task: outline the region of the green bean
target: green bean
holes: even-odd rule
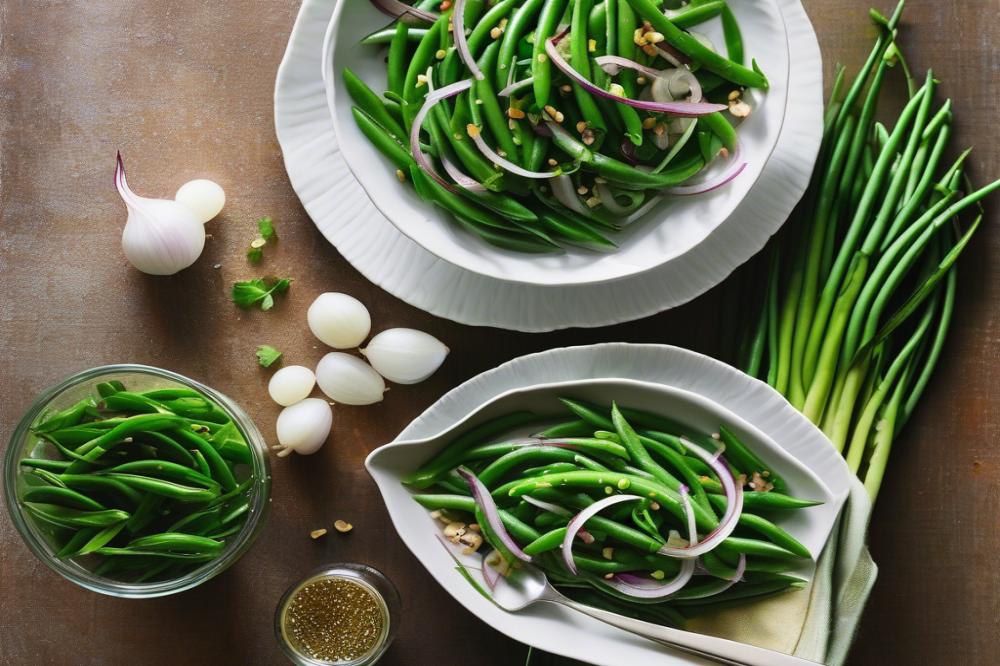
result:
[[[405,70],[405,62],[407,57],[408,45],[411,30],[405,21],[398,21],[391,37],[387,65],[387,86],[389,91],[401,96],[404,90]],[[421,31],[424,35],[427,31]],[[403,136],[402,132],[397,136]]]
[[[513,134],[508,126],[508,118],[500,107],[495,89],[488,78],[474,80],[472,105],[481,104],[484,119],[492,134],[503,153],[507,155],[511,161],[518,162],[519,151],[517,146],[514,142]]]
[[[192,454],[173,439],[161,432],[144,433],[143,439],[156,448],[158,452],[161,452],[173,459],[173,461],[178,462],[189,467],[194,467],[196,464]]]
[[[211,500],[219,495],[217,490],[213,490],[188,486],[158,479],[139,475],[114,473],[108,475],[108,478],[120,481],[134,489],[139,490],[184,502],[199,502]]]
[[[620,439],[628,451],[630,457],[641,469],[651,474],[660,482],[669,488],[676,489],[680,484],[678,480],[664,468],[654,461],[640,441],[639,436],[619,411],[617,404],[613,403],[611,411],[613,424]]]
[[[764,541],[753,539],[731,536],[721,542],[717,548],[718,552],[732,555],[742,553],[749,555],[789,559],[793,560],[802,557],[769,541]]]
[[[720,435],[725,448],[725,457],[751,480],[755,473],[761,476],[773,485],[775,492],[787,492],[787,486],[783,479],[768,466],[736,436],[734,432],[724,426],[720,426]]]
[[[587,80],[592,78],[588,44],[587,23],[593,0],[574,0],[571,24],[569,65]],[[584,143],[596,150],[603,144],[607,128],[604,118],[595,100],[588,91],[578,84],[573,82],[573,93],[578,107],[586,124]]]
[[[85,398],[62,410],[53,414],[37,425],[31,427],[37,433],[47,433],[53,431],[78,425],[87,413],[87,412],[96,408],[96,402],[91,398]]]
[[[822,504],[822,501],[805,500],[778,493],[759,491],[743,492],[744,506],[747,509],[776,510],[790,510],[807,508]],[[726,504],[725,497],[717,494],[722,492],[721,486],[703,480],[702,483],[708,493],[708,500],[718,509],[724,511]]]
[[[21,499],[26,502],[46,503],[75,509],[101,511],[107,508],[91,498],[69,488],[56,486],[36,486],[26,489],[21,495]]]
[[[99,471],[100,474],[111,474],[115,473],[136,474],[158,478],[176,482],[198,485],[210,489],[218,489],[220,484],[216,481],[188,467],[163,460],[148,459],[129,462]]]
[[[529,493],[536,488],[559,487],[593,487],[617,489],[653,499],[682,522],[686,520],[686,515],[677,493],[657,483],[632,475],[613,472],[598,472],[584,471],[549,475],[533,479],[524,479],[509,491],[509,495],[516,497]],[[717,522],[711,514],[697,504],[691,504],[699,528],[709,531],[714,528]]]
[[[405,174],[416,164],[412,155],[405,146],[391,136],[384,128],[377,124],[373,118],[357,107],[352,107],[352,114],[358,127],[362,132],[382,154],[386,157],[400,170]]]
[[[218,556],[218,552],[192,553],[183,553],[131,548],[103,547],[93,552],[99,555],[114,557],[147,557],[152,556],[174,560],[209,561],[214,559]]]
[[[499,88],[505,87],[508,76],[508,69],[511,62],[515,59],[519,42],[530,29],[530,25],[540,11],[545,0],[525,0],[515,11],[503,31],[502,38],[499,43],[499,52],[495,68],[496,76],[494,83]]]
[[[545,0],[538,19],[534,37],[531,65],[530,63],[536,105],[541,108],[547,105],[552,87],[551,72],[552,65],[546,53],[545,44],[556,32],[558,24],[566,9],[567,0]]]
[[[525,463],[545,461],[566,462],[572,462],[578,455],[569,449],[545,446],[522,448],[510,452],[498,458],[478,474],[480,481],[489,488],[507,472],[517,466]]]
[[[179,429],[172,431],[189,444],[193,446],[204,456],[211,470],[211,478],[218,482],[224,490],[229,491],[234,489],[238,486],[232,471],[215,448],[210,442],[189,430]]]
[[[545,474],[579,470],[582,468],[571,462],[558,462],[536,467],[529,467],[524,470],[524,474],[530,476],[540,476]]]
[[[728,7],[723,0],[711,0],[698,4],[690,4],[671,13],[668,17],[671,23],[676,27],[683,30],[696,26],[720,15]],[[742,64],[742,58],[737,59],[732,57],[731,51],[728,58],[738,64]]]
[[[45,469],[39,468],[32,469],[32,474],[41,479],[50,485],[63,488],[67,487],[57,474]]]
[[[70,461],[60,460],[54,460],[38,458],[25,458],[20,461],[20,465],[40,470],[44,470],[58,473],[65,472],[70,465]]]
[[[158,552],[184,553],[195,554],[211,554],[220,552],[225,544],[218,541],[204,537],[183,533],[173,533],[168,532],[136,538],[129,542],[127,548]]]
[[[775,544],[800,557],[807,558],[811,557],[810,551],[790,534],[775,524],[759,516],[742,511],[738,520],[738,525],[754,530]]]
[[[95,527],[87,527],[81,529],[73,534],[67,542],[57,551],[55,555],[57,559],[64,559],[76,556],[84,545],[96,534],[101,530]]]
[[[490,33],[511,10],[521,0],[501,0],[490,8],[479,22],[474,27],[467,40],[467,44],[474,57],[479,53],[479,48],[484,41],[490,37]]]
[[[110,543],[128,524],[127,521],[105,527],[95,533],[77,550],[73,556],[83,556],[94,552]]]
[[[130,514],[124,511],[115,509],[96,510],[80,510],[48,503],[24,502],[25,508],[36,517],[44,521],[58,526],[74,528],[79,527],[103,527],[127,520]]]
[[[740,27],[732,10],[729,5],[723,2],[721,12],[723,32],[729,60],[741,65],[745,63],[744,46]]]
[[[71,489],[104,492],[110,492],[120,495],[134,505],[140,504],[141,495],[126,484],[111,478],[101,476],[63,473],[59,475],[59,480]]]
[[[543,438],[578,437],[585,437],[590,436],[593,432],[593,428],[586,422],[580,419],[573,419],[573,420],[562,422],[547,428],[535,434],[535,436]]]
[[[767,78],[757,68],[749,69],[714,52],[696,39],[673,24],[657,7],[652,0],[626,0],[640,17],[650,22],[653,28],[664,36],[667,43],[689,56],[693,61],[703,66],[710,71],[738,84],[755,88],[768,89]]]

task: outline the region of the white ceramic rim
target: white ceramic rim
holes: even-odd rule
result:
[[[507,391],[532,384],[610,376],[668,385],[695,393],[726,408],[766,434],[817,475],[832,492],[840,509],[849,492],[851,472],[823,434],[771,387],[727,365],[703,355],[673,346],[608,343],[557,349],[521,356],[473,378],[445,394],[402,431],[395,441],[433,436],[484,403]],[[509,619],[526,616],[502,613],[470,588],[471,596],[455,594],[462,589],[449,580],[445,589],[480,618],[512,638],[545,650],[596,664],[655,663],[668,665],[703,664],[703,660],[672,652],[588,618],[573,618],[573,626],[587,627],[585,632],[575,632],[571,640],[544,632],[511,630]],[[546,610],[522,612],[536,623],[545,617]],[[369,462],[379,453],[376,449],[365,463],[371,474]],[[801,454],[810,449],[817,455],[808,459]],[[373,475],[384,497],[385,493],[378,477]]]
[[[581,286],[634,277],[683,255],[728,219],[761,176],[777,144],[787,110],[790,57],[787,34],[770,36],[772,32],[788,30],[775,0],[758,0],[735,7],[743,16],[744,39],[771,80],[768,92],[749,91],[756,110],[739,128],[746,168],[736,181],[712,193],[691,197],[667,197],[639,220],[610,237],[621,246],[613,252],[600,252],[566,245],[564,252],[538,256],[499,249],[457,228],[452,216],[419,198],[411,187],[401,188],[394,175],[396,168],[359,131],[349,111],[352,104],[340,77],[329,75],[347,65],[373,85],[385,74],[380,59],[358,57],[371,48],[357,45],[357,36],[385,23],[384,16],[368,3],[338,0],[324,35],[321,68],[329,112],[348,168],[379,212],[403,234],[427,252],[469,272],[491,279],[541,286]],[[721,21],[716,19],[698,28],[717,44],[723,44]],[[345,18],[345,13],[371,17],[372,24],[355,30],[356,21]]]
[[[819,48],[812,26],[799,0],[777,0],[787,25],[792,54],[789,89],[796,91],[795,104],[789,105],[782,134],[760,182],[729,219],[691,252],[637,278],[581,287],[536,287],[488,279],[458,268],[431,255],[404,236],[374,208],[339,155],[327,107],[321,72],[322,42],[335,0],[304,0],[277,77],[275,93],[275,125],[290,181],[321,233],[369,280],[411,305],[455,322],[537,332],[573,327],[598,327],[637,319],[686,303],[716,285],[763,246],[788,216],[808,185],[822,133],[822,69]]]

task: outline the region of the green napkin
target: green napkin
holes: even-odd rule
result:
[[[818,562],[816,574],[810,586],[800,591],[786,593],[754,603],[693,619],[687,624],[690,630],[721,636],[787,653],[832,666],[843,665],[856,632],[864,606],[869,596],[877,575],[877,568],[865,544],[871,506],[870,498],[859,480],[853,478],[851,491],[840,518]]]

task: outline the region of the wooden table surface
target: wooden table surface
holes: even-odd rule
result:
[[[267,372],[257,367],[253,351],[258,343],[278,344],[289,362],[312,364],[324,353],[305,327],[305,310],[317,293],[344,290],[368,304],[377,329],[403,325],[426,329],[453,349],[444,367],[424,385],[393,388],[378,407],[337,408],[332,439],[317,456],[274,460],[273,506],[265,529],[250,552],[227,572],[192,592],[149,601],[116,600],[85,591],[53,574],[27,551],[6,514],[0,522],[0,663],[17,664],[282,664],[272,631],[273,608],[285,587],[310,568],[329,561],[361,561],[382,569],[400,587],[404,610],[399,635],[383,664],[522,663],[525,650],[467,613],[427,575],[397,537],[361,461],[451,387],[514,356],[559,346],[606,341],[666,342],[714,353],[720,302],[717,290],[676,311],[618,327],[531,335],[461,326],[420,312],[373,286],[343,260],[310,223],[287,181],[273,127],[272,96],[275,73],[299,4],[293,2],[175,0],[160,3],[113,0],[13,0],[0,3],[0,147],[0,349],[4,355],[0,396],[0,440],[5,441],[36,393],[70,373],[109,362],[139,362],[165,367],[204,381],[237,399],[269,435],[278,410],[266,397]],[[994,384],[998,367],[1000,281],[991,260],[1000,255],[997,202],[963,263],[956,325],[923,406],[897,444],[873,520],[872,549],[881,570],[851,664],[995,664],[1000,615],[996,505],[1000,497],[1000,400]],[[978,145],[969,164],[977,181],[1000,176],[996,128],[1000,50],[1000,0],[965,2],[910,0],[901,35],[915,70],[933,65],[956,106],[957,145]],[[119,245],[125,213],[111,180],[115,150],[122,149],[135,190],[146,196],[170,196],[181,182],[203,175],[224,185],[229,201],[198,264],[171,279],[143,276],[125,264]],[[230,283],[256,274],[243,259],[257,216],[275,217],[281,242],[267,251],[265,271],[296,278],[289,295],[269,313],[239,311],[228,301]],[[830,71],[835,60],[856,67],[869,50],[868,0],[806,0]],[[308,532],[341,517],[355,524],[354,532],[311,541]]]

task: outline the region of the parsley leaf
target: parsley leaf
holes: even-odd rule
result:
[[[263,217],[257,221],[257,224],[260,236],[266,241],[275,240],[277,237],[271,217]]]
[[[276,240],[277,237],[271,217],[265,217],[257,220],[258,236],[251,242],[250,247],[247,252],[247,259],[250,263],[255,264],[260,263],[263,257],[263,247],[270,241]]]
[[[274,304],[274,295],[284,294],[290,286],[291,278],[273,279],[270,284],[266,279],[256,278],[254,279],[235,283],[232,290],[232,300],[239,308],[248,309],[258,303],[261,310],[269,310]]]
[[[256,355],[261,366],[266,368],[269,367],[282,357],[282,352],[269,345],[259,345],[256,350]]]

